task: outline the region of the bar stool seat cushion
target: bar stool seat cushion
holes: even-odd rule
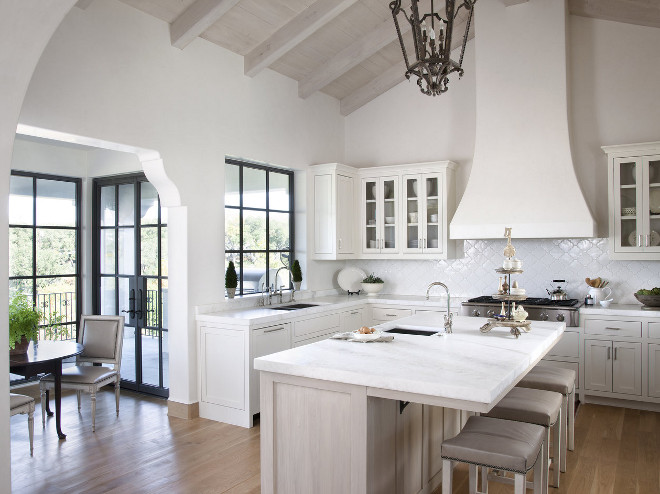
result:
[[[513,388],[490,412],[481,415],[489,417],[522,422],[537,424],[548,428],[556,422],[562,405],[562,395],[556,392],[527,388]]]
[[[10,393],[10,410],[23,406],[31,402],[35,401],[33,397],[18,394]]]
[[[546,366],[537,367],[536,366],[517,384],[518,387],[539,389],[556,392],[567,395],[573,391],[575,387],[575,371],[569,369]]]
[[[465,426],[457,436],[442,443],[441,456],[446,459],[490,467],[520,473],[525,473],[533,467],[538,457],[546,429],[538,425],[479,416],[474,416],[469,418]]]

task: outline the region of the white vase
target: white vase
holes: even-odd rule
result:
[[[383,290],[384,284],[385,283],[361,283],[362,290],[366,293],[367,296],[375,296]]]
[[[226,288],[228,298],[232,300],[235,296],[236,288]]]
[[[301,281],[299,282],[294,281],[293,284],[294,289],[295,291],[299,291],[301,290],[301,286],[302,282]]]
[[[607,287],[601,288],[591,287],[588,292],[593,299],[593,303],[596,307],[602,300],[610,299],[612,292],[611,288]]]

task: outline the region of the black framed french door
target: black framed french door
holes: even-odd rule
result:
[[[156,189],[143,174],[98,178],[94,180],[93,221],[93,301],[95,314],[124,315],[125,325],[121,370],[122,387],[138,391],[167,397],[169,385],[168,367],[169,363],[167,312],[168,302],[167,253],[167,210],[161,206]]]

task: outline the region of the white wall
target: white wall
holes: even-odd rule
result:
[[[243,59],[199,38],[182,51],[170,46],[168,25],[116,1],[94,2],[87,10],[74,9],[63,22],[43,54],[30,85],[20,119],[25,124],[157,150],[161,155],[168,175],[178,187],[182,201],[188,212],[188,327],[170,329],[187,332],[188,348],[195,349],[195,335],[191,307],[222,300],[224,259],[223,180],[224,156],[228,154],[295,168],[304,168],[307,164],[342,160],[344,141],[344,128],[337,101],[324,95],[316,95],[307,100],[298,99],[296,82],[268,70],[253,79],[243,76]],[[195,361],[191,356],[180,368],[186,372],[172,375],[171,399],[185,403],[196,402]]]

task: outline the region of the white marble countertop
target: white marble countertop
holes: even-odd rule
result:
[[[408,307],[423,308],[431,310],[446,310],[447,305],[446,297],[433,296],[427,301],[424,296],[383,295],[368,297],[363,295],[359,296],[336,295],[297,300],[293,303],[305,303],[318,304],[317,306],[293,311],[285,311],[273,309],[272,306],[242,308],[238,309],[206,313],[196,315],[196,321],[230,324],[236,326],[250,327],[264,324],[284,322],[296,317],[319,314],[328,312],[348,309],[366,303],[376,305],[380,304],[387,305],[400,305]],[[460,313],[460,304],[463,299],[451,298],[451,312]],[[288,305],[289,303],[273,305]]]
[[[412,393],[474,403],[474,410],[489,409],[504,391],[511,386],[554,346],[565,329],[565,323],[532,322],[532,331],[515,339],[506,328],[496,328],[486,334],[479,333],[479,327],[487,320],[473,317],[454,317],[454,333],[441,336],[419,336],[395,334],[392,343],[360,343],[329,339],[256,359],[253,366],[258,370],[364,386],[404,393]],[[442,329],[437,315],[421,314],[380,325],[384,330],[399,326]]]
[[[580,308],[580,315],[585,316],[589,315],[608,316],[632,316],[639,317],[660,318],[660,308],[657,310],[650,310],[642,309],[643,306],[639,304],[611,304],[607,309],[599,305],[591,307],[584,306]]]

